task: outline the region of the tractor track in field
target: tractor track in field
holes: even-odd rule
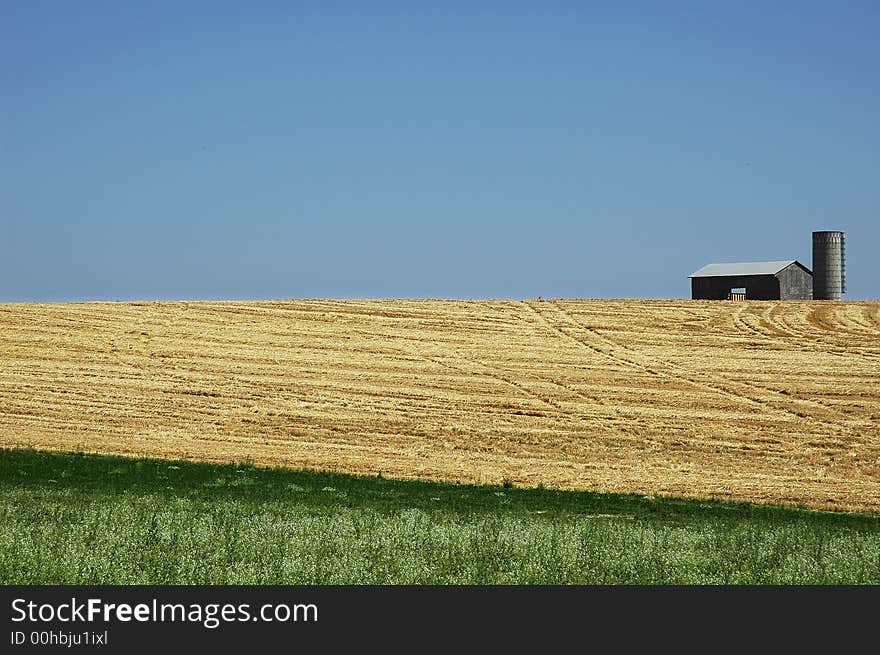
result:
[[[767,409],[767,403],[743,394],[732,392],[724,388],[685,376],[670,370],[657,370],[667,368],[659,361],[644,363],[632,357],[634,351],[622,348],[617,344],[595,330],[580,323],[552,301],[547,301],[541,304],[554,308],[559,317],[555,320],[549,318],[545,312],[537,309],[529,302],[525,303],[549,328],[594,353],[601,355],[618,364],[654,376],[667,377],[711,393],[718,393],[738,402],[759,405]],[[590,335],[589,340],[575,335],[584,332]],[[791,411],[777,410],[782,413],[792,415]],[[627,354],[620,354],[619,350],[625,350]],[[567,329],[559,326],[567,324]]]
[[[472,358],[456,351],[452,357],[446,352],[439,354],[398,348],[394,348],[394,352],[416,357],[460,374],[478,376],[512,388],[522,396],[549,408],[554,417],[582,423],[591,428],[595,427],[594,420],[599,420],[603,431],[617,438],[632,441],[641,440],[623,430],[614,422],[625,417],[616,410],[613,417],[605,411],[596,415],[572,411],[545,393],[537,391],[522,380],[508,374],[507,370]],[[556,381],[531,373],[529,377],[557,387],[577,398],[594,402],[594,399]],[[597,406],[607,411],[608,405],[597,401]]]
[[[738,306],[732,315],[733,324],[738,330],[744,334],[756,336],[763,340],[767,340],[777,342],[778,337],[762,330],[750,324],[743,318],[743,313],[747,306],[743,303],[738,303]]]
[[[867,311],[863,309],[863,316],[866,322],[864,322],[857,317],[846,311],[840,312],[835,312],[835,318],[844,324],[850,325],[853,330],[849,332],[851,335],[863,338],[876,338],[880,337],[880,331],[872,324]]]
[[[614,405],[602,400],[598,395],[587,394],[576,388],[554,379],[535,373],[530,374],[543,382],[559,387],[568,393],[576,397],[602,407],[611,412],[615,415],[616,419],[623,419],[627,417]],[[536,325],[527,321],[520,315],[520,309],[524,304],[510,301],[510,307],[515,313],[513,318],[520,324],[526,326],[533,331]],[[498,311],[502,311],[496,308],[492,308]]]
[[[816,334],[794,326],[784,315],[780,315],[783,304],[773,303],[764,309],[759,320],[762,324],[770,327],[773,331],[751,324],[745,317],[746,305],[738,306],[733,315],[733,325],[744,334],[753,335],[787,349],[795,346],[800,351],[824,354],[855,355],[871,360],[880,356],[880,352],[867,351],[851,344],[843,345],[825,335]],[[846,333],[861,339],[875,335],[861,332]],[[875,333],[880,338],[880,330]]]
[[[749,322],[746,318],[746,310],[748,306],[743,303],[736,303],[740,306],[732,314],[734,327],[744,334],[756,336],[768,343],[786,350],[792,349],[793,345],[798,351],[822,354],[847,354],[838,348],[832,349],[811,340],[806,339],[788,325],[783,323],[772,315],[773,305],[766,307],[760,316],[751,315],[758,325]]]
[[[500,367],[491,363],[468,356],[456,349],[445,349],[440,353],[427,352],[421,348],[402,348],[398,346],[387,352],[417,358],[463,375],[475,375],[515,389],[521,395],[549,408],[557,417],[594,425],[591,421],[599,420],[604,431],[620,438],[634,440],[633,436],[621,429],[617,422],[626,420],[626,416],[615,407],[603,401],[597,396],[592,396],[552,378],[532,372],[519,376],[511,375],[510,369]],[[567,408],[545,392],[537,391],[531,383],[535,381],[549,385],[560,390],[570,398],[572,402],[586,401],[596,406],[598,414],[584,414]],[[526,324],[518,315],[511,316],[496,307],[492,306],[493,311],[501,314],[507,325]],[[532,324],[528,329],[535,329]]]
[[[704,391],[718,393],[736,401],[755,405],[800,420],[807,419],[818,422],[835,430],[843,430],[852,435],[856,432],[847,424],[852,418],[832,408],[818,402],[788,397],[784,401],[758,396],[750,391],[755,390],[771,395],[783,395],[776,391],[753,383],[735,382],[717,375],[713,376],[684,368],[670,362],[653,358],[644,362],[645,357],[636,351],[620,344],[580,322],[556,303],[552,302],[541,303],[553,307],[575,332],[590,334],[590,342],[560,328],[529,303],[524,303],[548,324],[561,333],[592,351],[599,353],[619,363],[653,375],[665,376],[694,386]],[[825,413],[833,413],[838,420],[830,419],[816,414],[817,409]]]
[[[784,349],[790,349],[792,345],[791,341],[785,336],[794,337],[794,334],[778,325],[774,325],[766,315],[766,310],[761,317],[756,317],[752,314],[753,318],[757,320],[758,326],[751,323],[744,317],[748,306],[744,303],[736,303],[739,305],[732,315],[734,327],[744,334],[753,335],[766,342],[779,346]],[[800,350],[809,352],[826,353],[827,349],[811,344],[801,344]],[[766,329],[768,325],[774,330]]]
[[[854,344],[835,338],[838,329],[836,323],[826,323],[827,319],[818,317],[820,312],[829,311],[825,308],[810,308],[804,317],[805,323],[811,328],[805,329],[794,325],[786,315],[780,312],[785,307],[780,303],[774,303],[767,311],[768,320],[776,327],[790,335],[793,340],[797,343],[817,348],[821,351],[830,352],[841,355],[855,355],[866,360],[875,361],[880,359],[880,351],[867,350]],[[857,334],[846,332],[849,336],[864,340],[867,335],[861,333]],[[822,330],[821,335],[815,330]]]
[[[797,334],[773,318],[772,307],[766,308],[759,319],[771,326],[777,332],[764,331],[749,324],[743,317],[745,305],[737,308],[733,315],[734,326],[741,331],[751,333],[777,346],[781,349],[795,345],[798,351],[825,354],[845,354],[806,342],[799,338]],[[845,418],[851,418],[842,413],[830,402],[813,399],[796,398],[797,402],[810,403],[818,405]],[[744,383],[764,389],[772,394],[781,392],[753,383]],[[786,337],[780,336],[779,332],[783,333]]]
[[[457,352],[451,355],[448,350],[439,354],[428,352],[421,348],[405,348],[398,346],[387,346],[380,351],[384,355],[394,354],[432,363],[445,369],[467,376],[477,376],[514,389],[521,395],[548,408],[554,413],[568,415],[567,410],[558,403],[502,374],[496,369],[484,363],[470,359]]]

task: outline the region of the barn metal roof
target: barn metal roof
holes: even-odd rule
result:
[[[796,262],[796,260],[784,260],[780,261],[756,262],[726,263],[714,263],[704,266],[687,277],[745,276],[756,275],[773,275],[784,269],[788,266]]]

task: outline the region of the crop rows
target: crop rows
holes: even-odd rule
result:
[[[410,478],[653,494],[736,499],[836,509],[880,511],[880,303],[620,301],[359,301],[305,300],[276,302],[0,304],[0,445],[265,464]]]

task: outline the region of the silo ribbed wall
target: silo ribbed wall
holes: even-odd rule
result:
[[[820,231],[813,233],[813,299],[818,300],[840,300],[842,295],[845,291],[845,240],[844,233],[839,231]]]

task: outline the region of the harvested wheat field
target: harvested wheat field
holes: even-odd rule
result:
[[[251,459],[254,463],[396,477],[608,491],[744,500],[844,510],[880,511],[880,303],[839,302],[549,301],[355,301],[307,300],[271,302],[0,304],[0,445],[221,461]]]

